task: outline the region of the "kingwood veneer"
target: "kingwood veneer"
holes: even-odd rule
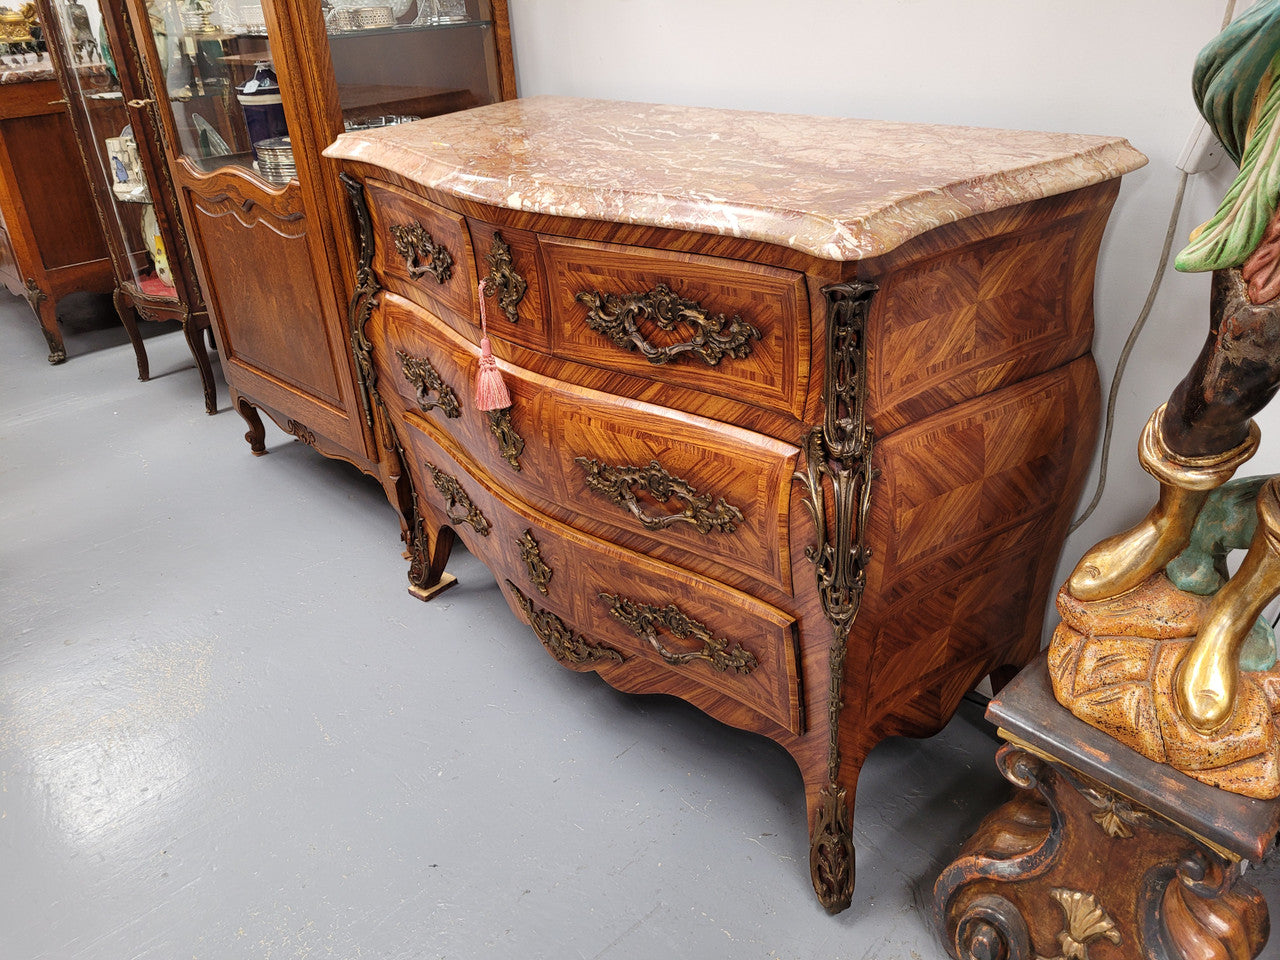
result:
[[[340,139],[326,154],[342,160],[364,239],[351,318],[361,382],[404,463],[417,511],[413,577],[424,595],[440,588],[454,533],[492,569],[510,605],[559,661],[629,691],[675,693],[727,723],[772,737],[794,755],[806,783],[814,888],[828,909],[848,905],[853,887],[852,812],[858,769],[883,737],[935,733],[978,679],[1024,665],[1037,650],[1054,563],[1092,452],[1099,403],[1092,339],[1092,291],[1098,246],[1122,175],[1145,161],[1124,140],[832,120],[538,97]],[[491,345],[513,402],[501,411],[475,408],[483,277]]]

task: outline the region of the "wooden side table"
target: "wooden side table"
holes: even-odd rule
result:
[[[987,709],[1005,741],[995,758],[1002,773],[1017,789],[1012,799],[987,817],[935,885],[935,921],[951,955],[960,959],[1179,960],[1194,958],[1249,960],[1259,955],[1269,936],[1269,910],[1260,892],[1243,878],[1248,865],[1260,862],[1272,850],[1280,823],[1280,801],[1262,802],[1215,789],[1145,758],[1073,716],[1054,699],[1043,656],[1012,681]]]

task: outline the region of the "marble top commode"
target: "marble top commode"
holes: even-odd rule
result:
[[[854,800],[859,769],[875,745],[890,736],[925,736],[945,726],[966,689],[1027,663],[1037,652],[1059,552],[1092,457],[1100,400],[1092,345],[1094,266],[1121,175],[1145,162],[1123,139],[819,118],[538,97],[345,136],[331,147],[361,230],[350,341],[378,430],[400,459],[412,594],[428,599],[449,585],[444,566],[455,537],[488,566],[507,604],[558,662],[630,692],[676,695],[726,724],[771,738],[794,757],[804,781],[811,882],[829,911],[849,906],[855,881]]]
[[[556,97],[537,97],[506,102],[402,125],[344,134],[324,152],[330,157],[372,163],[422,185],[492,205],[536,213],[717,233],[780,244],[829,260],[855,260],[881,255],[915,236],[949,222],[1116,178],[1147,163],[1124,138],[831,118]]]

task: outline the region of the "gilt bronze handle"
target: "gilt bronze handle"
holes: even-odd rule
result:
[[[467,523],[480,535],[487,537],[491,528],[488,520],[465,492],[456,478],[439,470],[433,463],[425,462],[432,474],[434,485],[445,499],[445,512],[452,524]]]
[[[427,358],[412,356],[401,350],[397,349],[396,353],[402,364],[402,371],[407,382],[415,388],[416,398],[419,409],[425,413],[437,408],[441,410],[447,418],[459,418],[461,414],[461,407],[455,391],[445,382]]]
[[[598,597],[610,605],[610,614],[651,646],[666,663],[679,666],[698,660],[704,660],[719,672],[749,674],[758,666],[757,658],[738,643],[714,636],[704,624],[688,616],[673,602],[661,608],[618,595],[602,593]],[[701,644],[700,649],[684,652],[676,652],[669,649],[661,642],[658,633],[659,628],[664,628],[679,640],[692,640]]]
[[[586,486],[633,514],[647,530],[663,529],[678,523],[690,523],[701,533],[707,534],[714,530],[725,533],[735,532],[738,522],[745,520],[742,511],[721,498],[713,504],[711,496],[700,496],[689,483],[672,475],[654,459],[645,467],[606,465],[588,457],[576,457],[575,462],[584,470]],[[653,516],[645,512],[638,499],[636,489],[645,493],[661,503],[675,498],[684,503],[683,511],[662,516]]]
[[[588,308],[586,321],[589,328],[607,336],[617,345],[628,350],[638,350],[653,364],[663,364],[677,359],[685,354],[692,354],[710,366],[715,366],[726,356],[740,359],[751,355],[751,341],[761,339],[760,330],[737,315],[728,320],[724,314],[712,314],[698,302],[678,296],[665,284],[659,284],[650,291],[621,294],[581,291],[574,298]],[[658,346],[650,342],[639,330],[640,320],[651,320],[661,331],[672,332],[681,324],[693,327],[693,336],[687,341]]]
[[[511,589],[536,635],[545,648],[558,660],[573,665],[589,664],[601,661],[624,662],[623,654],[610,646],[589,640],[577,634],[553,613],[539,608],[508,579],[505,584]]]
[[[405,224],[393,224],[389,229],[396,251],[404,260],[410,279],[417,280],[429,273],[442,285],[451,278],[454,259],[444,245],[435,243],[430,233],[417,221]]]

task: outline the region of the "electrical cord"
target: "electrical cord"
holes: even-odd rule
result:
[[[1147,321],[1164,277],[1170,257],[1189,176],[1187,172],[1181,171],[1173,209],[1168,224],[1160,259],[1145,302],[1131,329],[1125,344],[1119,356],[1109,391],[1098,480],[1092,500],[1082,513],[1071,525],[1068,531],[1069,536],[1090,517],[1099,503],[1105,487],[1113,432],[1116,402],[1128,360]]]
[[[1129,358],[1148,319],[1165,274],[1168,264],[1189,176],[1187,171],[1181,170],[1173,208],[1169,219],[1161,255],[1145,302],[1131,329],[1125,344],[1118,358],[1108,395],[1098,479],[1092,499],[1086,508],[1072,523],[1068,530],[1068,537],[1088,520],[1100,502],[1105,487],[1114,425],[1115,409],[1120,387]],[[1227,0],[1220,31],[1228,27],[1234,18],[1237,0]]]

